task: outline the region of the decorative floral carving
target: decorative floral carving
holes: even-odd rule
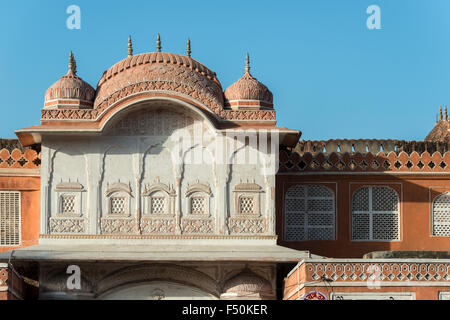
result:
[[[101,218],[101,232],[104,234],[128,234],[137,233],[137,224],[135,219],[131,218]]]
[[[50,218],[50,233],[85,233],[85,219],[83,218]]]
[[[251,234],[266,233],[266,222],[264,218],[228,218],[228,227],[231,234]]]
[[[214,232],[214,225],[212,219],[200,219],[184,218],[182,219],[181,228],[183,233],[188,234],[210,234]]]
[[[158,109],[145,109],[139,110],[128,115],[117,123],[112,127],[108,129],[108,134],[113,135],[127,135],[131,136],[143,135],[162,136],[171,135],[176,129],[188,129],[193,128],[193,125],[196,120],[190,116],[176,111],[172,104],[161,103],[158,107]]]
[[[174,233],[175,229],[175,221],[172,217],[172,219],[157,218],[142,218],[140,223],[141,231],[142,234],[167,234]]]

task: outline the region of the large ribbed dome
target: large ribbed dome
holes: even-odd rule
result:
[[[224,95],[227,106],[240,106],[245,105],[250,106],[249,102],[252,101],[258,102],[259,106],[272,107],[273,105],[273,95],[269,89],[263,84],[250,74],[250,70],[248,54],[247,55],[247,61],[245,71],[243,76],[237,81],[228,87],[225,91]]]
[[[97,95],[94,104],[94,109],[102,109],[127,96],[137,94],[141,92],[156,91],[172,92],[178,95],[186,95],[202,103],[214,112],[219,113],[223,108],[223,98],[222,87],[216,76],[216,74],[200,63],[188,56],[157,51],[159,52],[146,53],[135,55],[131,55],[125,59],[117,63],[103,73],[97,87]]]
[[[76,62],[71,51],[69,59],[69,71],[50,87],[46,92],[44,107],[73,107],[90,108],[92,107],[95,95],[95,89],[90,85],[79,77],[76,75]]]

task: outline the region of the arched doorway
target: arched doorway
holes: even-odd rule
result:
[[[217,298],[213,295],[194,287],[172,282],[160,281],[153,281],[150,282],[128,285],[120,287],[105,293],[99,297],[99,299],[106,300],[217,300]]]

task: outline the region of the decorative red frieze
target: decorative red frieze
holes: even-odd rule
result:
[[[368,260],[364,262],[346,262],[337,260],[321,262],[306,262],[305,274],[306,273],[305,281],[316,281],[322,279],[326,279],[332,281],[343,281],[347,282],[360,281],[377,281],[388,282],[399,281],[403,282],[414,281],[439,282],[447,282],[450,286],[450,263],[446,262],[433,262],[429,261],[423,262],[418,260],[405,262],[396,261],[390,262],[373,260]]]
[[[280,153],[280,172],[300,172],[304,171],[315,172],[450,172],[450,152],[443,154],[436,152],[431,155],[427,152],[420,154],[413,152],[410,155],[405,152],[396,153],[392,152],[385,154],[381,152],[375,155],[371,153],[362,154],[360,153],[332,153],[328,155],[321,153],[316,154],[308,153],[301,155],[295,152],[290,154],[283,150]]]
[[[41,162],[41,154],[32,149],[28,149],[23,152],[19,149],[14,149],[10,151],[4,148],[0,150],[0,168],[13,168],[32,169],[36,169],[40,168]]]

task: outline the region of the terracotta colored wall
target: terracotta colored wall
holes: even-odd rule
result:
[[[38,243],[38,240],[40,228],[40,177],[32,176],[0,176],[0,191],[20,191],[21,195],[21,242],[20,246],[8,247],[0,246],[0,252],[8,251],[13,249],[17,249],[21,247],[29,246]]]
[[[438,176],[402,175],[318,175],[278,175],[276,185],[277,233],[279,237],[278,244],[300,250],[308,250],[312,253],[328,257],[345,258],[361,258],[364,254],[374,251],[398,250],[409,251],[425,250],[440,251],[450,251],[450,237],[432,236],[431,204],[434,198],[443,192],[450,191],[450,179],[442,175]],[[286,191],[291,185],[302,184],[322,183],[328,186],[335,186],[331,189],[336,191],[336,220],[335,224],[336,240],[330,241],[284,241],[284,196]],[[400,213],[401,240],[390,242],[351,241],[351,195],[360,185],[381,185],[390,186],[400,192],[399,197],[401,202]]]
[[[392,262],[384,263],[368,259],[360,260],[360,262],[344,260],[348,262],[324,259],[324,262],[306,262],[300,263],[285,277],[283,285],[283,300],[293,300],[302,299],[304,295],[314,291],[318,291],[326,295],[327,299],[331,299],[331,293],[357,292],[370,293],[393,292],[402,292],[415,293],[415,300],[435,300],[439,299],[439,292],[450,292],[450,286],[437,286],[434,282],[438,282],[442,279],[434,280],[432,276],[428,279],[422,277],[419,281],[420,285],[413,286],[411,281],[400,281],[387,277],[383,280],[379,280],[377,284],[379,288],[369,288],[374,282],[367,282],[367,285],[361,285],[361,279],[355,279],[355,286],[353,286],[350,276],[354,268],[358,268],[363,271],[363,264],[376,264],[384,267],[379,271],[386,276],[392,273],[396,274],[401,272],[404,274],[412,271],[414,275],[423,273],[424,266],[432,275],[439,274],[441,277],[447,273],[447,266],[443,265],[438,262],[433,263],[431,260],[423,263],[407,262],[404,260],[393,260]],[[319,279],[322,275],[326,275],[325,278],[330,279],[330,274],[336,271],[334,268],[328,269],[330,265],[343,267],[338,272],[338,276],[345,273],[349,276],[344,280],[339,277],[335,280],[346,282],[344,286],[337,284],[332,286],[333,281],[327,283]],[[316,278],[311,277],[315,272]],[[370,272],[366,273],[369,277]],[[416,278],[412,279],[416,282]]]
[[[286,300],[292,300],[301,299],[303,295],[309,292],[314,291],[319,291],[325,294],[330,300],[330,295],[333,291],[336,292],[362,292],[366,293],[389,292],[415,292],[415,300],[438,300],[440,290],[441,291],[448,291],[448,288],[442,287],[416,287],[412,286],[398,287],[382,287],[379,289],[369,289],[366,287],[341,287],[319,286],[315,286],[313,287],[306,287],[296,293]]]

